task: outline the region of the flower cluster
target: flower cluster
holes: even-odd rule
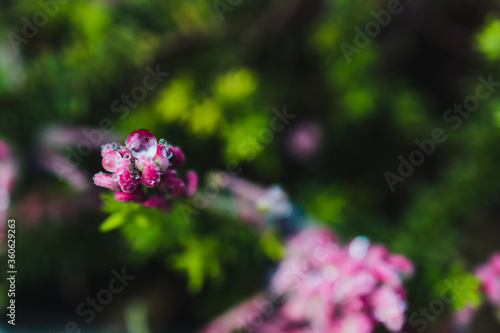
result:
[[[370,333],[378,323],[382,323],[389,331],[396,332],[402,328],[404,321],[404,312],[406,308],[404,287],[402,281],[402,275],[410,275],[413,271],[413,265],[405,256],[391,253],[382,245],[371,245],[369,240],[362,236],[356,238],[346,247],[340,246],[332,232],[320,227],[312,227],[304,230],[291,239],[287,247],[287,256],[278,269],[271,283],[272,292],[286,295],[286,301],[280,309],[279,314],[280,320],[274,320],[270,325],[286,323],[286,327],[298,327],[297,331],[306,332],[347,332]],[[285,332],[284,328],[274,327],[272,331]],[[305,322],[308,329],[303,329]]]
[[[383,245],[372,245],[366,237],[357,237],[346,246],[341,246],[333,233],[322,227],[314,226],[302,230],[290,239],[286,248],[286,257],[281,263],[273,277],[265,300],[257,298],[252,302],[260,306],[253,306],[246,302],[218,318],[203,330],[204,333],[213,332],[223,333],[242,328],[242,323],[246,331],[261,333],[273,332],[278,333],[324,333],[328,332],[349,333],[371,333],[377,325],[382,324],[390,331],[398,332],[403,328],[406,305],[402,276],[413,274],[413,265],[410,260],[400,254],[391,254]],[[262,311],[262,304],[267,304]]]
[[[102,146],[101,152],[103,168],[111,173],[98,172],[93,179],[95,184],[115,191],[114,198],[120,201],[132,201],[141,203],[145,206],[167,209],[170,207],[169,198],[190,197],[195,193],[197,186],[197,174],[193,171],[187,171],[184,180],[178,177],[176,169],[184,163],[185,157],[179,147],[169,145],[164,138],[158,141],[153,133],[144,129],[139,129],[132,132],[127,138],[125,147],[117,143],[110,143]]]
[[[17,175],[16,169],[16,162],[9,146],[4,141],[0,140],[0,245],[3,241],[6,233],[6,231],[4,230],[7,219],[7,210],[10,204],[10,195],[13,189],[15,180]]]

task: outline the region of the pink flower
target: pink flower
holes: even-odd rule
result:
[[[388,262],[380,260],[376,262],[372,262],[369,264],[372,274],[382,281],[394,287],[399,287],[402,282],[399,276],[399,272],[392,266]]]
[[[492,266],[487,264],[480,266],[476,269],[476,274],[480,281],[482,289],[492,304],[499,306],[500,304],[500,276]]]
[[[191,196],[195,193],[197,185],[197,174],[193,171],[187,172],[185,181],[178,177],[175,169],[183,164],[185,159],[183,154],[179,147],[171,146],[163,138],[158,142],[152,132],[144,129],[133,131],[127,138],[125,147],[115,142],[103,145],[101,151],[103,168],[111,173],[107,174],[102,172],[96,174],[93,179],[96,185],[107,188],[116,192],[114,196],[117,201],[132,201],[141,203],[145,206],[166,209],[171,207],[170,200],[174,198]],[[142,186],[149,188],[147,192],[143,191]]]
[[[402,328],[406,306],[401,276],[413,271],[413,266],[407,258],[389,253],[386,247],[379,245],[371,245],[368,239],[363,236],[358,237],[346,246],[342,246],[332,232],[321,226],[313,226],[303,230],[291,237],[286,246],[286,256],[279,266],[270,283],[270,295],[280,295],[284,301],[283,305],[273,304],[276,310],[257,327],[245,326],[256,333],[279,332],[303,332],[320,333],[329,332],[352,333],[371,333],[377,324],[382,324],[389,330],[395,332]]]
[[[370,303],[372,307],[375,318],[386,326],[389,331],[396,332],[402,329],[404,321],[404,313],[406,306],[404,302],[394,289],[387,285],[383,285],[375,290],[370,297]]]
[[[353,276],[347,276],[343,279],[337,282],[334,292],[334,297],[336,301],[340,303],[349,301],[358,297],[367,295],[374,289],[378,282],[375,277],[371,274],[363,271]]]
[[[148,158],[144,155],[141,155],[136,161],[136,168],[141,172],[140,183],[148,187],[152,188],[157,186],[161,180],[161,176],[160,167],[156,164],[154,160]]]
[[[463,308],[458,311],[454,314],[454,321],[461,326],[467,326],[470,322],[474,315],[477,309],[474,307],[468,306],[464,306]]]
[[[187,171],[186,175],[186,179],[187,187],[186,192],[187,196],[193,196],[196,191],[198,183],[198,176],[195,171],[189,170],[191,171]]]
[[[118,177],[118,182],[120,187],[123,192],[131,193],[136,189],[139,183],[138,179],[140,177],[138,172],[134,169],[134,165],[130,160],[126,159],[122,159],[115,173]]]
[[[101,156],[104,157],[104,155],[105,155],[110,152],[117,152],[123,147],[119,144],[114,142],[113,143],[109,143],[101,147]]]
[[[158,196],[153,196],[155,197],[151,197],[145,200],[142,204],[147,207],[155,207],[164,210],[168,210],[170,207],[168,202],[164,197]]]
[[[367,237],[358,237],[346,247],[341,246],[334,235],[324,228],[315,226],[302,231],[290,239],[287,245],[287,255],[277,271],[271,283],[273,293],[280,291],[287,295],[285,303],[280,310],[281,315],[292,323],[307,322],[314,332],[371,332],[378,321],[392,331],[399,331],[403,324],[406,305],[403,298],[403,289],[401,276],[413,272],[413,265],[406,257],[389,253],[386,247],[381,245],[371,245]]]
[[[332,328],[329,332],[348,333],[371,333],[375,326],[372,319],[367,315],[361,312],[349,314],[335,321]]]
[[[179,147],[174,146],[170,146],[170,148],[173,154],[173,158],[172,165],[173,168],[177,168],[183,165],[185,161],[185,157],[183,153]]]
[[[114,199],[120,201],[127,201],[142,202],[144,199],[145,195],[144,191],[140,188],[137,188],[135,191],[127,193],[128,192],[115,192],[114,195]]]
[[[17,175],[16,168],[16,162],[9,146],[4,141],[0,140],[0,245],[4,239],[6,231],[4,231],[6,222],[7,220],[6,216],[8,208],[10,204],[10,197],[14,184]]]
[[[491,265],[497,274],[498,275],[500,276],[500,253],[495,253],[490,257],[489,262],[490,266]]]
[[[169,159],[172,158],[173,154],[172,151],[165,142],[161,141],[165,139],[162,139],[157,145],[157,152],[154,158],[155,163],[157,164],[161,172],[164,172],[168,168],[170,163]]]
[[[403,274],[406,275],[412,275],[414,271],[414,267],[411,261],[407,258],[402,255],[398,254],[392,254],[388,256],[387,260],[389,264],[390,264]]]
[[[93,178],[94,183],[98,186],[104,187],[114,191],[116,191],[120,190],[120,186],[118,182],[118,179],[112,175],[103,173],[104,172],[100,172],[96,174],[95,174]]]

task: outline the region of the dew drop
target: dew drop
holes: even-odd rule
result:
[[[152,158],[156,155],[157,147],[157,142],[156,138],[153,133],[145,129],[139,129],[132,132],[127,138],[126,142],[126,146],[131,153],[135,158],[139,158],[141,156],[145,156],[148,158]]]
[[[166,158],[168,159],[172,158],[173,154],[173,151],[168,147],[164,147],[162,148],[161,149],[161,155]]]
[[[118,169],[122,159],[121,155],[116,151],[109,151],[109,152],[105,154],[102,160],[102,164],[105,170],[110,172],[114,172]]]

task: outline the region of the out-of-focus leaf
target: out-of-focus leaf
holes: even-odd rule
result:
[[[500,19],[491,19],[486,23],[481,32],[477,35],[478,49],[482,52],[491,60],[499,59],[498,58],[500,55],[500,40],[498,37],[500,34]]]
[[[126,222],[126,215],[125,211],[118,211],[113,213],[110,216],[104,220],[100,226],[100,230],[103,232],[107,232],[117,228],[119,227]]]

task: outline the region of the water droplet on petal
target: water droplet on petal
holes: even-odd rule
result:
[[[173,151],[168,147],[162,147],[160,151],[162,156],[168,159],[172,158],[173,154]]]
[[[111,172],[115,172],[118,168],[122,160],[122,158],[120,154],[116,151],[109,151],[109,152],[105,154],[102,160],[102,164],[105,170]]]
[[[157,142],[156,138],[153,133],[145,129],[139,129],[132,132],[127,138],[126,142],[126,146],[131,153],[136,159],[143,155],[149,158],[153,158],[155,156],[157,149]]]

